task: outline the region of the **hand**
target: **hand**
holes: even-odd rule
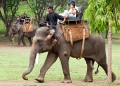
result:
[[[45,41],[47,41],[51,39],[51,35],[48,35],[45,39]]]

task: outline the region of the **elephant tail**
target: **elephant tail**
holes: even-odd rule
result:
[[[99,63],[95,72],[95,74],[98,74],[99,72],[99,65],[100,67]]]

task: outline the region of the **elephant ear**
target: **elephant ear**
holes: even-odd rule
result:
[[[45,32],[45,35],[48,36],[50,32],[50,28],[48,27]]]

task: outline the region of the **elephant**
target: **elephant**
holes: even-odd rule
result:
[[[25,40],[24,39],[25,37],[28,38],[30,45],[31,47],[32,43],[32,37],[34,37],[36,31],[39,27],[35,25],[32,24],[33,31],[31,32],[23,32],[23,29],[21,28],[23,28],[21,24],[14,24],[16,25],[12,25],[9,32],[9,38],[12,42],[13,40],[15,35],[18,34],[18,45],[22,44],[21,43],[22,40],[23,45],[26,46]]]
[[[58,43],[54,46],[51,46],[52,41],[52,37],[50,40],[46,41],[44,40],[47,36],[49,33],[49,28],[47,27],[42,27],[37,30],[35,35],[33,39],[33,43],[31,49],[29,61],[29,66],[27,70],[23,72],[22,77],[24,80],[28,80],[27,75],[33,71],[31,70],[33,70],[36,57],[37,52],[38,53],[41,53],[48,52],[48,54],[46,60],[41,69],[40,72],[39,76],[35,79],[39,82],[42,83],[44,82],[44,78],[47,71],[53,64],[57,59],[59,57],[61,64],[64,76],[63,84],[64,83],[72,83],[71,76],[70,78],[69,64],[69,60],[70,56],[74,58],[79,58],[81,50],[82,44],[82,40],[76,42],[75,41],[73,45],[65,40],[62,29],[60,28],[62,28],[60,24],[59,23],[56,27],[56,29],[55,36],[59,38],[59,39]],[[100,35],[96,34],[98,33],[92,33],[89,38],[86,39],[85,44],[84,51],[82,55],[82,56],[85,60],[87,65],[87,70],[86,75],[84,81],[87,82],[93,82],[93,76],[92,71],[93,69],[91,65],[91,60],[96,61],[104,70],[107,75],[108,73],[108,69],[107,71],[108,66],[106,60],[105,42],[104,38]],[[112,71],[112,81],[116,80],[116,76]]]

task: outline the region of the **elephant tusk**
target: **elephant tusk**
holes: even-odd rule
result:
[[[36,56],[35,64],[38,65],[39,59],[39,53],[37,53]]]

